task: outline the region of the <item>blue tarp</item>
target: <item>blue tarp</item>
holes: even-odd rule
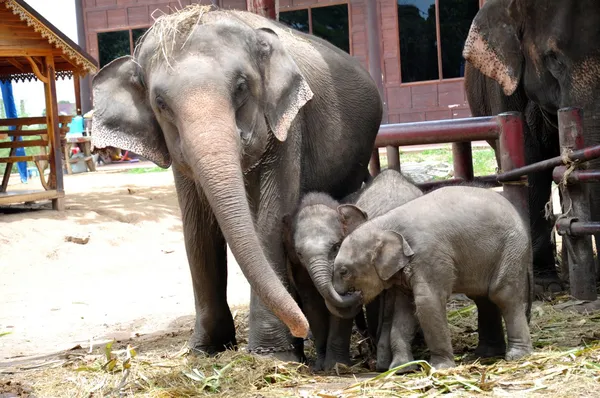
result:
[[[7,118],[17,118],[18,115],[13,95],[12,85],[10,81],[0,81],[0,87],[4,104],[5,112]],[[21,182],[26,183],[28,179],[27,172],[27,162],[18,162],[17,167],[19,171]],[[26,156],[25,149],[23,148],[16,148],[15,156]],[[12,137],[13,141],[16,138],[21,141],[23,137]],[[9,129],[13,131],[16,127],[15,126],[10,126]]]

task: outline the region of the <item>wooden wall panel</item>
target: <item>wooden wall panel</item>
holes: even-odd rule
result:
[[[462,79],[412,84],[401,84],[400,56],[397,14],[397,0],[377,0],[380,28],[379,36],[381,41],[381,66],[384,77],[384,86],[388,115],[388,121],[392,123],[465,117],[470,116]],[[153,22],[152,15],[157,9],[167,13],[193,3],[210,4],[210,0],[80,0],[83,2],[88,52],[94,57],[98,58],[97,32],[134,27],[148,26]],[[368,69],[368,59],[369,55],[366,26],[366,6],[364,0],[349,0],[349,10],[351,51],[364,67]],[[292,7],[305,7],[316,4],[322,5],[333,2],[340,3],[334,0],[280,0],[280,11]],[[219,0],[220,7],[227,9],[246,9],[246,0]],[[160,15],[160,11],[156,11],[154,17]]]

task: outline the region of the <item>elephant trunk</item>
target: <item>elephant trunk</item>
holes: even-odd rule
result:
[[[315,286],[323,298],[339,308],[346,308],[355,307],[360,303],[361,299],[360,294],[356,293],[341,296],[334,289],[332,281],[332,269],[333,267],[327,259],[318,259],[313,261],[309,264],[308,271]]]
[[[253,290],[273,313],[288,326],[293,336],[305,338],[308,333],[308,323],[296,302],[284,286],[267,259],[258,237],[247,199],[241,165],[241,153],[240,140],[236,129],[234,112],[226,98],[216,107],[214,101],[210,104],[195,104],[192,122],[184,123],[180,130],[181,148],[183,155],[199,181],[228,244],[235,258]]]

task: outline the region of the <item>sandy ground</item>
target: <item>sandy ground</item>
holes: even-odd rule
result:
[[[92,340],[98,342],[161,330],[192,326],[194,307],[191,283],[183,241],[180,215],[171,171],[140,174],[110,171],[108,166],[104,171],[65,176],[65,187],[67,194],[67,210],[63,213],[45,210],[13,214],[0,214],[0,333],[11,332],[0,339],[0,368],[26,356],[50,354]],[[229,252],[229,272],[228,299],[231,306],[249,303],[249,285]],[[83,245],[65,241],[66,236],[90,235],[89,243]],[[32,189],[38,182],[31,181],[27,185],[11,184],[10,189]]]

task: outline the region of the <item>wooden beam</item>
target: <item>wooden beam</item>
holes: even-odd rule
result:
[[[6,205],[18,203],[30,202],[42,200],[53,200],[53,204],[55,200],[60,200],[64,201],[64,192],[60,192],[56,190],[49,190],[47,191],[15,191],[4,193],[0,193],[0,205]]]
[[[29,62],[36,77],[45,84],[47,84],[48,83],[49,75],[44,76],[44,75],[33,58],[29,56],[26,56],[26,58]],[[46,59],[52,59],[53,74],[54,76],[54,67],[53,58],[51,57],[46,57]],[[46,69],[49,69],[48,68],[46,65]],[[48,71],[46,70],[46,74]],[[55,81],[55,76],[54,79]]]
[[[26,70],[21,63],[20,63],[14,58],[8,58],[5,60],[18,69],[23,73],[27,73]]]
[[[48,155],[30,155],[28,156],[12,156],[0,158],[0,163],[15,163],[20,162],[33,161],[48,160]]]
[[[0,119],[0,126],[24,126],[40,124],[47,124],[47,117],[43,116],[39,116],[37,117],[10,118],[8,119]],[[62,115],[58,117],[58,121],[63,124],[69,124],[72,120],[73,116],[67,115]]]
[[[46,115],[49,140],[51,144],[50,157],[50,170],[49,187],[56,190],[64,196],[64,187],[63,174],[62,153],[58,110],[54,59],[51,55],[45,58],[46,80],[45,86],[46,106]],[[53,210],[63,211],[65,207],[64,197],[53,199]]]
[[[25,140],[21,141],[14,141],[0,142],[0,149],[12,148],[27,147],[32,147],[47,146],[48,142],[45,140]]]

